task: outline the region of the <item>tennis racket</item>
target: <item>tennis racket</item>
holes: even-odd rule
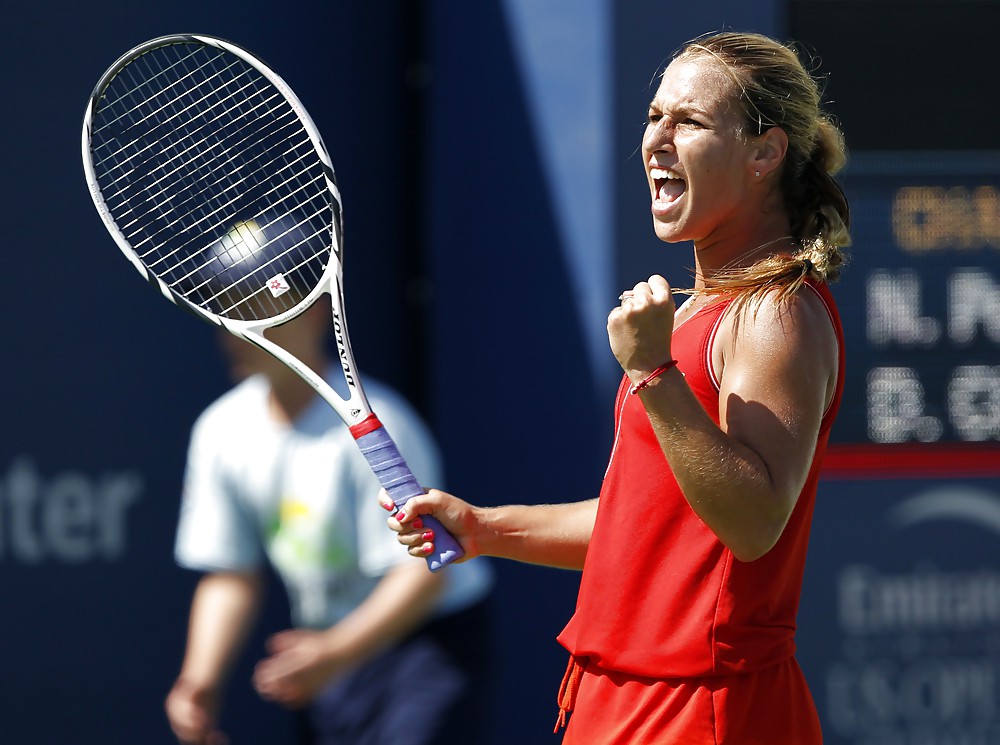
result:
[[[398,508],[423,491],[365,397],[350,344],[344,312],[342,216],[341,199],[329,155],[310,116],[286,83],[257,57],[230,42],[204,35],[171,35],[149,40],[120,57],[99,80],[87,106],[82,131],[83,163],[93,202],[119,248],[143,277],[173,303],[274,355],[308,382],[344,420],[379,481]],[[333,329],[348,394],[343,398],[309,367],[263,335],[265,330],[293,319],[324,293],[331,295]],[[435,519],[425,516],[423,522],[434,531],[436,552],[426,559],[432,572],[463,556],[460,545]]]

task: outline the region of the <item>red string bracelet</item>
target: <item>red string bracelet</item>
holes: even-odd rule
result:
[[[646,378],[632,386],[630,390],[630,394],[636,394],[641,390],[647,387],[652,381],[678,364],[678,360],[671,360],[666,363],[658,367],[649,374]]]

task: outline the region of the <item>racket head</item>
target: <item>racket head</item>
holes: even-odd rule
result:
[[[176,34],[145,41],[117,59],[98,81],[85,110],[82,135],[84,169],[95,206],[117,245],[140,273],[169,300],[243,337],[254,336],[264,328],[289,321],[314,302],[321,292],[330,290],[343,324],[342,257],[342,206],[333,166],[315,124],[291,88],[258,57],[231,42],[201,34]]]
[[[84,168],[93,201],[112,237],[133,266],[169,300],[265,349],[301,375],[347,423],[370,467],[398,505],[422,490],[395,445],[371,410],[356,374],[343,311],[342,256],[342,207],[334,171],[323,141],[303,105],[283,80],[252,53],[224,40],[205,35],[185,34],[159,37],[139,45],[120,57],[99,80],[85,110],[82,138]],[[266,328],[288,322],[312,304],[324,290],[331,293],[334,333],[350,397],[342,399],[316,372],[263,335]],[[434,571],[461,556],[461,546],[430,517],[442,546],[427,564]]]

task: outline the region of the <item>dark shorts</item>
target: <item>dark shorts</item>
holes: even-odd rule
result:
[[[317,745],[474,745],[485,741],[489,687],[492,676],[490,660],[493,645],[490,636],[490,615],[485,601],[466,610],[435,620],[365,666],[328,687],[302,717],[303,743]]]

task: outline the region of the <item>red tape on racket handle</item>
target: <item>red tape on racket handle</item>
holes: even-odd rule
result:
[[[399,509],[411,498],[424,493],[390,436],[383,426],[373,416],[351,428],[361,451],[383,487]],[[426,558],[429,569],[434,573],[464,555],[464,551],[455,538],[432,516],[422,514],[421,519],[426,527],[434,532],[434,552]]]

